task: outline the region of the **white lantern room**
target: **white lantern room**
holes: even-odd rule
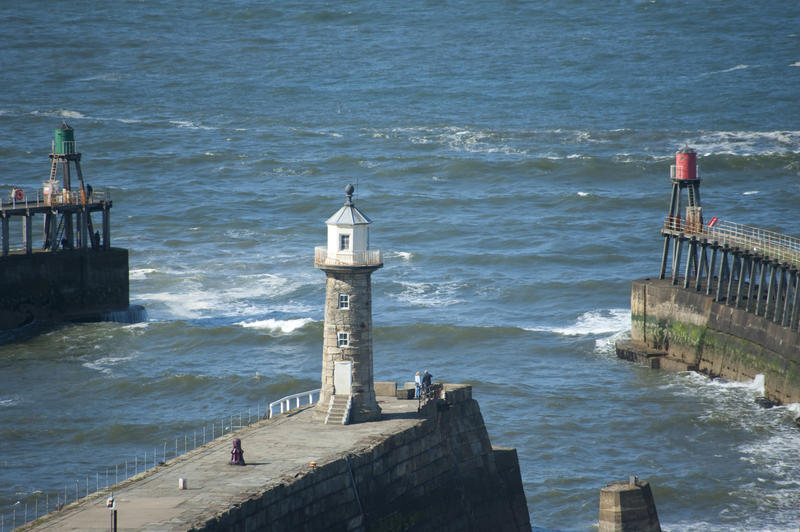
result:
[[[318,263],[331,265],[335,264],[342,265],[363,266],[381,264],[380,250],[369,250],[369,225],[371,221],[366,215],[356,208],[352,200],[354,189],[353,185],[347,185],[345,190],[347,197],[345,204],[325,222],[327,226],[327,246],[323,249],[318,250],[315,258]]]

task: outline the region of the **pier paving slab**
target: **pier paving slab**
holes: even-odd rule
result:
[[[346,453],[366,447],[376,440],[409,428],[423,421],[417,410],[417,401],[378,397],[383,414],[381,420],[350,425],[325,425],[314,419],[312,408],[308,407],[264,421],[217,439],[151,470],[144,472],[113,487],[113,494],[117,509],[117,531],[184,531],[199,525],[271,485],[277,485],[281,478],[297,476],[308,470],[312,461],[322,464]],[[29,524],[22,530],[73,531],[109,531],[111,518],[110,511],[105,505],[110,490],[102,490]],[[247,466],[228,465],[234,436],[241,439]],[[186,479],[186,489],[179,489],[180,478]]]

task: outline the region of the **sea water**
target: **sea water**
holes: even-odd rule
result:
[[[796,530],[800,521],[800,432],[793,424],[795,405],[763,410],[754,403],[763,384],[712,381],[692,373],[659,372],[616,359],[613,344],[630,333],[629,281],[658,274],[662,241],[658,231],[668,207],[674,152],[687,145],[698,151],[704,214],[798,237],[800,189],[800,9],[796,3],[622,1],[618,2],[254,2],[69,2],[69,6],[36,0],[1,4],[0,105],[0,191],[17,185],[32,193],[47,178],[52,131],[64,120],[74,127],[85,180],[112,193],[112,243],[130,250],[131,303],[146,307],[147,322],[62,325],[0,346],[0,517],[3,527],[121,477],[241,423],[282,396],[319,386],[325,275],[313,267],[313,248],[326,242],[325,220],[343,204],[345,184],[356,184],[355,204],[372,218],[371,245],[383,251],[385,267],[373,274],[374,358],[376,380],[411,381],[415,372],[428,369],[438,381],[471,383],[494,444],[517,447],[532,524],[539,530],[590,530],[596,526],[600,488],[633,474],[650,482],[665,530]]]

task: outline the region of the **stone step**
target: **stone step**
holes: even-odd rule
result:
[[[327,419],[326,423],[331,424],[343,424],[347,415],[347,407],[350,397],[349,395],[334,395],[328,411]]]

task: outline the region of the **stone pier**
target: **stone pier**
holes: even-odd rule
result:
[[[473,400],[470,386],[445,384],[442,397],[429,402],[418,412],[418,401],[378,396],[383,419],[351,425],[326,425],[314,420],[312,408],[298,409],[221,438],[113,487],[119,531],[245,531],[346,530],[417,531],[466,530],[531,531],[531,527],[515,449],[492,448],[477,401]],[[111,490],[103,490],[27,525],[24,530],[92,531],[109,530],[110,514],[105,504]],[[247,466],[228,466],[232,438],[240,437]],[[186,489],[179,489],[179,479],[185,479]]]
[[[739,381],[751,381],[758,375],[764,375],[765,395],[772,402],[786,404],[800,402],[800,333],[762,316],[715,301],[713,296],[673,285],[669,279],[640,279],[632,282],[631,299],[631,341],[617,343],[617,355],[621,358],[644,363],[653,368],[684,371],[693,370],[710,376]]]

